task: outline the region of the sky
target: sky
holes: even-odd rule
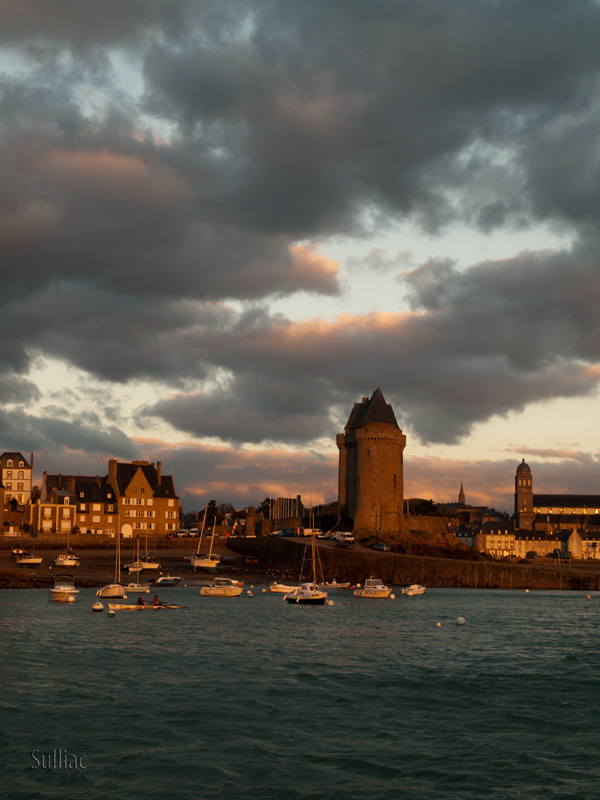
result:
[[[338,499],[336,441],[354,404],[380,386],[406,436],[405,496],[454,502],[462,481],[468,503],[512,511],[515,469],[524,456],[533,470],[534,491],[600,493],[600,427],[596,424],[600,375],[600,4],[594,0],[298,0],[14,0],[3,4],[0,31],[0,451],[34,452],[34,473],[106,474],[108,458],[160,460],[174,480],[186,511],[199,510],[210,499],[241,507],[271,496],[301,496],[313,505]]]

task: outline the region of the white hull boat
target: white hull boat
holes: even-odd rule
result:
[[[324,583],[327,590],[334,589],[343,589],[350,588],[350,582],[343,582],[339,583],[334,580],[333,581]]]
[[[155,561],[146,561],[142,559],[142,560],[127,564],[123,567],[128,571],[129,574],[134,573],[139,573],[145,570],[154,570],[160,568],[160,563]]]
[[[286,594],[294,591],[298,588],[296,586],[288,585],[276,582],[270,584],[269,591],[273,593],[281,593]]]
[[[190,564],[194,569],[215,570],[220,562],[220,556],[216,554],[207,555],[205,554],[200,554],[197,556],[193,556],[189,557]]]
[[[425,594],[426,590],[425,586],[417,584],[414,584],[402,589],[402,593],[408,596],[420,595]]]
[[[17,565],[22,566],[36,566],[42,563],[43,558],[31,555],[18,557],[16,561]]]
[[[295,604],[324,605],[327,601],[327,592],[314,583],[302,583],[301,585],[285,595],[284,600],[289,603]]]
[[[66,554],[61,554],[54,559],[55,566],[60,567],[75,567],[80,566],[80,561],[75,555],[64,553]]]
[[[172,587],[178,585],[182,581],[182,577],[176,576],[164,575],[166,576],[161,576],[155,580],[153,579],[151,583],[153,588],[160,586],[167,586]]]
[[[127,596],[127,591],[126,587],[120,584],[114,583],[105,586],[100,589],[96,592],[96,596],[107,598],[115,597],[124,598]]]
[[[392,590],[383,584],[379,579],[370,578],[365,581],[364,587],[359,587],[354,590],[354,596],[358,598],[375,599],[387,599],[390,595]]]
[[[199,592],[201,596],[209,596],[230,597],[239,596],[242,592],[242,587],[238,582],[231,579],[223,578],[216,578],[214,582],[206,586],[202,586]]]
[[[202,534],[201,532],[196,554],[189,557],[189,561],[195,572],[197,569],[215,571],[220,562],[220,556],[212,552],[214,540],[216,523],[216,516],[213,522],[213,527],[210,546],[208,554],[206,553],[200,553],[200,549],[202,540]],[[203,520],[202,531],[204,530],[204,522]]]
[[[317,582],[317,572],[316,561],[317,555],[315,542],[316,538],[313,532],[311,536],[311,554],[313,578],[311,582],[304,582],[290,592],[284,595],[284,601],[291,604],[316,605],[323,605],[327,604],[327,591],[319,586]],[[307,549],[305,548],[305,558]],[[301,573],[302,578],[302,568]]]
[[[55,577],[55,585],[50,591],[50,600],[54,602],[74,602],[79,594],[79,590],[75,588],[73,575],[60,574]]]

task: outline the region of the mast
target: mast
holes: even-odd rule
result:
[[[206,505],[203,518],[200,534],[199,540],[197,548],[196,556],[198,556],[200,551],[203,533],[205,525],[207,511],[207,507]]]
[[[209,561],[212,554],[212,551],[214,538],[216,523],[216,517],[215,515],[213,522],[213,529],[211,538],[211,542],[209,552]]]
[[[115,583],[120,583],[120,532],[118,529],[116,533],[117,539],[116,547],[115,568]]]

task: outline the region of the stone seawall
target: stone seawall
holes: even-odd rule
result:
[[[600,589],[600,573],[589,569],[560,567],[549,565],[504,563],[481,560],[446,559],[390,553],[375,552],[359,547],[350,551],[340,551],[328,543],[317,547],[325,580],[360,582],[373,575],[386,583],[398,586],[420,583],[430,587],[467,588],[540,589],[562,589],[595,591]],[[236,538],[227,540],[228,548],[239,555],[257,557],[261,566],[267,569],[288,568],[300,572],[308,540],[274,537],[259,537],[250,539]]]

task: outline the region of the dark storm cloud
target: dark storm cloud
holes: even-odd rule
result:
[[[600,196],[597,126],[600,113],[600,6],[591,0],[352,2],[279,2],[91,1],[25,0],[13,4],[0,29],[4,72],[0,80],[0,258],[2,263],[0,388],[7,403],[35,399],[26,375],[34,352],[68,361],[102,379],[124,382],[146,377],[185,390],[144,409],[195,435],[242,441],[306,440],[330,433],[332,424],[343,424],[350,402],[380,385],[422,439],[454,442],[475,423],[540,400],[591,393],[597,386],[598,241],[588,232],[597,226]],[[579,238],[571,252],[532,254],[469,268],[439,258],[405,277],[415,313],[294,323],[268,312],[272,298],[303,293],[341,295],[338,267],[309,244],[327,236],[364,235],[407,218],[433,232],[455,222],[489,231],[547,221]],[[83,427],[51,418],[52,437],[102,447]],[[391,264],[383,255],[366,262],[375,274]],[[127,452],[117,429],[100,437]],[[243,314],[229,302],[261,304]]]
[[[450,261],[429,262],[404,276],[415,313],[373,314],[367,317],[344,315],[331,324],[316,320],[297,324],[281,318],[254,317],[250,323],[210,332],[212,361],[228,373],[229,379],[211,390],[170,397],[143,412],[162,416],[175,426],[199,436],[218,436],[234,442],[330,437],[345,422],[353,402],[380,384],[403,424],[423,440],[454,443],[469,432],[475,423],[557,397],[580,397],[596,393],[600,379],[600,323],[596,312],[600,298],[600,269],[593,240],[571,251],[524,254],[512,259],[483,263],[461,271]]]
[[[47,459],[53,453],[55,459],[59,453],[63,459],[76,460],[78,451],[110,455],[124,459],[132,459],[137,457],[139,450],[129,437],[115,426],[94,425],[85,420],[85,416],[72,418],[71,410],[65,409],[62,415],[49,415],[39,416],[19,411],[10,411],[0,410],[0,439],[3,443],[3,448],[31,452],[44,453]],[[63,467],[64,472],[69,471]]]

